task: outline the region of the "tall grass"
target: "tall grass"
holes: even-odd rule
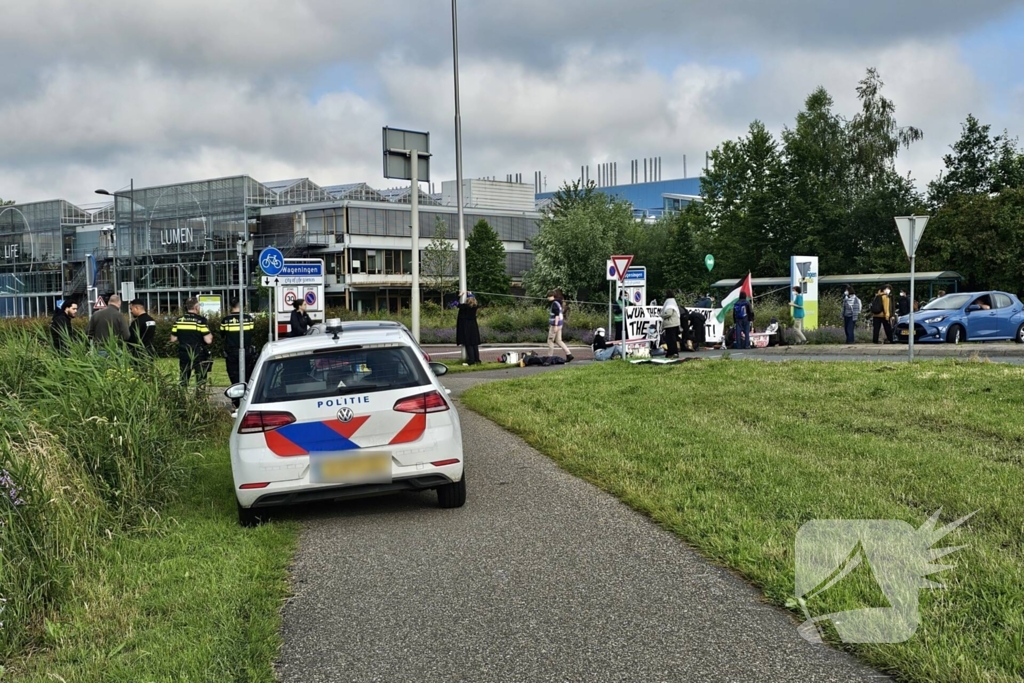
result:
[[[48,612],[58,606],[72,579],[76,560],[102,539],[143,525],[177,494],[194,464],[193,453],[215,419],[206,395],[181,389],[173,376],[158,371],[152,363],[139,363],[115,345],[105,349],[106,357],[79,340],[64,356],[51,351],[48,339],[36,329],[7,329],[0,341],[0,479],[0,595],[6,600],[0,633],[0,659],[40,637]]]

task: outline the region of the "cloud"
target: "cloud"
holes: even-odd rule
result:
[[[243,173],[265,180],[306,175],[321,183],[365,180],[379,186],[398,184],[380,177],[380,127],[386,125],[430,130],[433,144],[432,172],[435,182],[454,176],[450,4],[319,0],[182,0],[127,4],[113,1],[35,0],[5,7],[0,39],[0,196],[29,200],[60,196],[87,202],[94,186],[110,186],[134,177],[140,186]],[[969,14],[951,0],[898,2],[867,0],[858,4],[787,0],[771,3],[721,0],[712,13],[696,2],[579,0],[557,2],[478,0],[460,5],[461,75],[466,176],[546,173],[549,190],[587,165],[619,160],[619,181],[628,180],[629,159],[662,155],[665,177],[681,176],[684,153],[692,176],[702,164],[704,152],[743,133],[752,119],[761,119],[776,133],[791,125],[807,94],[821,84],[833,94],[840,112],[851,117],[857,110],[854,88],[868,66],[879,67],[900,122],[923,128],[926,138],[900,157],[900,168],[924,182],[934,177],[967,112],[1024,134],[1022,82],[1001,91],[1002,110],[993,109],[993,87],[962,54],[957,36],[1002,18],[1017,2],[999,0],[977,4]]]

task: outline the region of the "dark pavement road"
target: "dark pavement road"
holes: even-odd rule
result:
[[[468,501],[463,509],[440,510],[433,492],[306,507],[284,514],[304,525],[293,572],[294,594],[284,608],[284,644],[277,667],[281,680],[289,682],[386,681],[865,681],[885,678],[841,652],[802,641],[791,616],[763,603],[758,592],[725,570],[715,567],[668,533],[611,496],[560,470],[552,461],[483,418],[463,409],[461,414],[467,464]],[[480,381],[545,371],[571,372],[573,366],[455,375],[444,379],[455,396]]]

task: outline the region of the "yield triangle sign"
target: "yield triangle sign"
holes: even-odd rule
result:
[[[93,310],[100,310],[106,308],[106,304],[101,296],[96,298],[97,299],[94,305]]]
[[[922,235],[929,220],[930,216],[913,216],[909,217],[895,217],[897,226],[908,257],[914,256]],[[913,226],[913,239],[911,239],[911,229]]]
[[[617,277],[620,282],[624,280],[634,257],[631,255],[619,255],[617,256],[612,256],[611,259],[616,272]]]

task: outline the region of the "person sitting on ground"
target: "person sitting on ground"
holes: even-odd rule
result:
[[[595,360],[600,361],[604,361],[616,358],[621,358],[621,348],[617,345],[609,345],[606,339],[606,331],[604,327],[596,328],[592,346]]]

